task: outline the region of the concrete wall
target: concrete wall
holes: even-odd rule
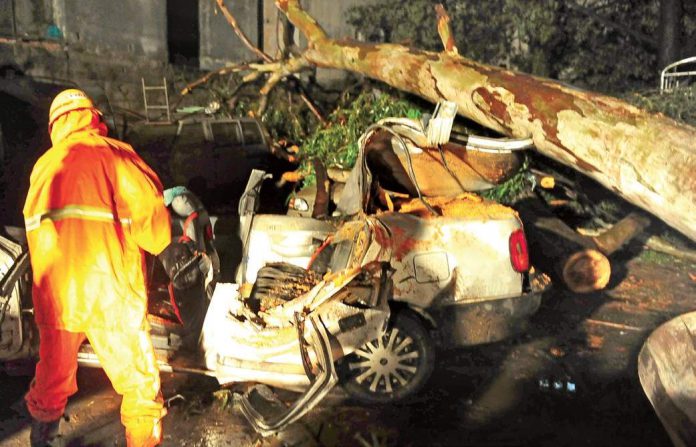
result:
[[[167,55],[166,14],[166,0],[0,0],[0,36],[15,36],[24,39],[44,39],[61,41],[70,45],[76,50],[88,51],[93,53],[130,54],[166,61]]]
[[[167,34],[167,0],[0,0],[0,35],[11,36],[15,33],[21,38],[49,39],[68,44],[70,51],[81,51],[98,55],[123,56],[149,59],[153,62],[168,63]],[[198,0],[199,16],[200,48],[199,57],[201,70],[212,70],[231,62],[239,62],[254,59],[255,55],[247,49],[233,31],[212,0]],[[261,46],[271,55],[277,54],[278,33],[283,31],[278,25],[278,13],[273,0],[224,0],[236,18],[241,28],[253,43]],[[351,6],[368,3],[373,0],[304,0],[303,5],[334,38],[354,37],[356,31],[345,23],[346,13]],[[301,37],[296,32],[296,41],[303,45]]]
[[[151,58],[163,61],[167,61],[166,8],[166,2],[161,0],[156,1],[144,0],[54,0],[53,5],[56,24],[64,34],[65,41],[72,45],[78,45],[89,51],[97,53],[124,53]]]
[[[112,104],[135,110],[142,110],[141,76],[151,77],[148,83],[161,82],[162,77],[174,78],[167,61],[166,0],[14,0],[14,21],[12,11],[12,0],[0,0],[0,35],[12,37],[16,30],[17,41],[7,40],[0,44],[0,66],[12,66],[29,76],[59,85],[75,85],[87,89],[100,89],[108,94]],[[9,13],[9,20],[4,19]]]
[[[52,21],[52,4],[53,0],[0,0],[0,34],[6,36],[16,36],[21,38],[32,37],[47,37],[47,33],[49,25]]]
[[[230,62],[239,62],[252,60],[257,57],[251,52],[247,48],[237,36],[213,1],[209,0],[200,0],[199,5],[200,53],[200,68],[204,70],[210,70],[218,68]],[[259,41],[259,19],[258,2],[254,0],[239,1],[225,0],[226,5],[235,17],[240,27],[255,46]]]
[[[316,0],[304,0],[302,3],[306,11],[315,18],[331,37],[336,39],[345,38],[355,38],[355,29],[346,23],[347,15],[348,10],[352,7],[370,3],[375,3],[375,0],[346,0],[338,1]]]

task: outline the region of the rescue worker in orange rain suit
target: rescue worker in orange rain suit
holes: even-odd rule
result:
[[[184,288],[198,281],[197,271],[189,269],[196,257],[186,245],[171,242],[170,217],[164,205],[160,180],[128,144],[106,137],[107,130],[99,112],[84,92],[73,89],[61,92],[52,103],[49,116],[49,130],[53,146],[38,160],[33,169],[24,214],[33,275],[34,314],[40,337],[39,360],[34,378],[25,399],[32,418],[31,445],[48,445],[58,434],[59,423],[69,396],[76,392],[77,351],[81,343],[87,338],[116,391],[123,396],[121,416],[129,446],[149,446],[158,444],[161,438],[161,419],[166,413],[160,391],[159,374],[146,320],[147,299],[143,265],[145,251],[159,255],[175,287]]]

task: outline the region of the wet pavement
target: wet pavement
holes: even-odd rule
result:
[[[636,358],[644,340],[655,327],[675,316],[696,308],[696,265],[645,252],[616,271],[608,291],[580,296],[559,290],[547,291],[541,308],[525,334],[513,340],[474,348],[440,352],[433,376],[426,388],[410,402],[382,407],[358,405],[336,390],[315,410],[277,437],[258,437],[231,403],[230,393],[219,389],[213,379],[163,374],[164,397],[184,396],[173,400],[165,424],[164,446],[364,445],[432,446],[439,445],[670,445],[670,441],[641,390],[636,373]],[[80,391],[71,399],[62,429],[67,445],[124,445],[124,438],[118,415],[119,399],[100,370],[81,369],[78,375]],[[22,412],[21,397],[31,378],[2,375],[0,379],[0,447],[28,446],[28,419]],[[281,399],[290,401],[296,396],[288,392],[278,392]]]

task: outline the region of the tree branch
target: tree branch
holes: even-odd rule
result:
[[[260,49],[253,44],[251,42],[244,32],[240,28],[236,20],[224,3],[224,0],[216,0],[217,5],[230,25],[238,36],[246,46],[260,58],[267,62],[271,62],[274,60],[272,58]]]
[[[241,71],[247,70],[251,67],[249,63],[243,63],[230,66],[225,66],[213,71],[208,73],[202,77],[188,84],[181,90],[180,95],[186,95],[192,91],[192,90],[200,85],[208,82],[212,77],[230,73],[240,72]]]
[[[305,104],[319,121],[323,125],[327,124],[327,120],[325,118],[321,113],[318,108],[318,106],[314,103],[301,86],[300,87],[300,97]]]
[[[312,66],[302,55],[296,56],[291,54],[287,59],[275,60],[253,44],[239,26],[236,19],[226,6],[223,0],[216,0],[217,5],[236,34],[248,48],[262,59],[266,63],[249,63],[243,68],[255,70],[242,78],[242,83],[250,82],[257,79],[263,73],[270,73],[269,78],[259,92],[261,96],[257,113],[259,117],[265,110],[268,103],[268,95],[275,86],[286,77]],[[310,110],[322,124],[327,122],[304,91],[300,91],[300,96]],[[207,75],[185,88],[182,94],[188,93],[194,87],[208,81],[214,75],[232,72],[223,68]],[[285,2],[285,6],[303,12],[299,6]],[[313,22],[324,36],[323,30],[314,22]]]
[[[450,25],[450,19],[442,3],[435,5],[435,9],[437,16],[437,29],[443,44],[444,49],[447,54],[454,55],[459,55]]]
[[[276,6],[287,16],[291,23],[301,31],[307,39],[310,47],[319,42],[329,38],[323,28],[317,23],[315,19],[302,9],[299,0],[276,0]]]

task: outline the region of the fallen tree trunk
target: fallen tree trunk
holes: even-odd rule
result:
[[[647,210],[690,238],[696,241],[696,177],[693,173],[696,167],[696,129],[657,114],[648,113],[615,98],[577,89],[555,81],[481,64],[459,55],[441,13],[440,29],[446,49],[441,53],[417,50],[395,44],[368,44],[330,39],[312,17],[302,9],[298,0],[276,0],[277,6],[304,35],[308,42],[308,48],[298,56],[302,67],[309,65],[347,70],[367,76],[434,102],[444,99],[457,103],[460,114],[498,132],[515,137],[532,137],[539,152],[571,167],[594,179],[632,203]]]

